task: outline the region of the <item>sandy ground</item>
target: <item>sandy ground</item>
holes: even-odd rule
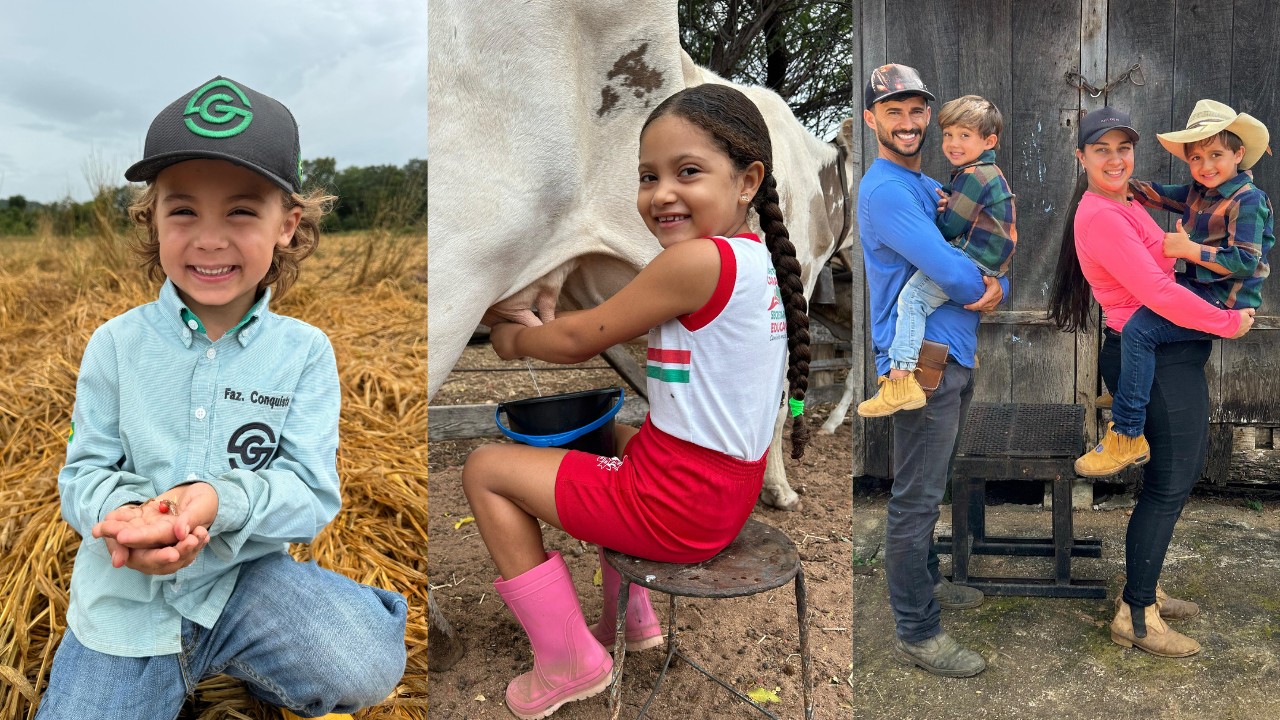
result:
[[[468,452],[483,441],[447,441],[430,443],[430,551],[428,568],[437,601],[458,630],[469,650],[451,670],[431,673],[429,718],[511,718],[502,701],[508,680],[531,668],[532,656],[525,636],[490,584],[497,574],[473,524],[453,525],[470,513],[460,488],[461,466]],[[817,435],[801,462],[787,460],[790,482],[803,496],[804,510],[796,514],[758,507],[752,517],[782,529],[798,545],[806,573],[817,718],[850,718],[854,697],[849,682],[852,629],[850,545],[849,429],[847,425],[832,436]],[[742,691],[775,690],[780,700],[769,708],[783,717],[800,717],[802,703],[794,593],[789,585],[748,598],[680,602],[677,623],[680,645],[694,659]],[[647,717],[661,719],[762,717],[677,659]],[[481,392],[490,400],[536,395],[527,372],[463,373],[454,374],[432,403],[477,402]],[[544,534],[548,550],[561,550],[574,576],[587,621],[593,622],[601,607],[600,592],[591,582],[597,566],[595,549],[549,527]],[[624,680],[623,717],[634,717],[657,676],[665,652],[650,650],[628,655]],[[538,382],[544,393],[618,384],[618,377],[611,370],[592,370],[581,374],[538,372]],[[553,717],[569,720],[608,717],[604,694],[562,707]],[[458,367],[492,366],[496,362],[484,347],[469,349]],[[655,605],[666,628],[666,596],[654,592]]]
[[[1123,541],[1128,516],[1124,510],[1075,512],[1075,536],[1102,538],[1104,555],[1098,559],[1073,559],[1073,576],[1106,579],[1107,601],[992,596],[977,610],[943,610],[943,626],[952,636],[985,656],[989,669],[972,679],[944,679],[896,663],[890,652],[893,630],[881,560],[887,495],[880,488],[864,490],[861,482],[854,496],[855,609],[854,668],[855,717],[867,720],[917,718],[937,720],[987,718],[1174,720],[1180,719],[1269,720],[1280,716],[1280,504],[1271,501],[1251,508],[1246,500],[1192,497],[1176,529],[1161,581],[1169,594],[1199,602],[1202,615],[1173,626],[1199,641],[1204,649],[1198,656],[1172,661],[1113,644],[1107,630],[1123,580]],[[990,534],[1048,536],[1051,515],[1038,506],[1006,505],[987,508]],[[974,556],[970,573],[986,575],[1050,575],[1049,559]],[[944,505],[938,532],[949,533],[950,507]],[[949,571],[949,557],[942,556],[944,574]]]

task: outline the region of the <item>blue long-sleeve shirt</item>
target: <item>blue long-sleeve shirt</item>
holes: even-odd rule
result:
[[[896,297],[917,268],[940,286],[951,300],[928,316],[925,334],[926,339],[947,344],[956,361],[967,367],[973,367],[977,343],[978,312],[966,310],[961,306],[977,301],[985,290],[981,272],[968,256],[945,240],[934,222],[940,184],[924,174],[911,171],[883,158],[877,158],[864,175],[859,185],[858,218],[869,299],[872,339],[878,374],[887,374],[890,364],[887,352],[893,338],[897,317]],[[1008,278],[1001,278],[1000,282],[1007,296]]]
[[[157,300],[108,321],[93,333],[82,358],[66,464],[58,477],[63,517],[83,536],[72,575],[68,623],[78,640],[93,650],[117,656],[142,657],[179,652],[182,618],[212,628],[233,590],[240,564],[286,549],[289,542],[309,542],[336,515],[341,503],[336,465],[340,395],[334,354],[324,333],[300,321],[268,312],[269,290],[237,326],[212,343],[197,318],[182,303],[171,283],[165,282]],[[113,568],[103,540],[91,537],[90,528],[119,506],[152,498],[178,485],[197,481],[209,483],[217,492],[219,504],[209,543],[190,565],[171,575],[152,576],[127,568]]]

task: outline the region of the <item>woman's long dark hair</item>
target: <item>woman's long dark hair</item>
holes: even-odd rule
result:
[[[1091,289],[1083,274],[1076,249],[1074,224],[1078,206],[1088,185],[1087,176],[1083,173],[1078,176],[1068,207],[1053,284],[1050,294],[1049,317],[1062,331],[1073,332],[1088,327],[1093,317]]]
[[[721,84],[704,84],[685,89],[667,98],[655,108],[645,122],[641,132],[657,119],[666,115],[680,117],[705,131],[713,142],[727,155],[738,172],[742,172],[754,162],[761,161],[766,172],[751,204],[758,214],[775,270],[786,313],[789,357],[788,377],[790,398],[803,401],[807,392],[810,355],[809,322],[800,266],[780,209],[777,185],[773,172],[771,141],[767,125],[755,104],[738,90]],[[803,415],[793,419],[791,437],[793,458],[801,458],[809,440],[809,429]]]

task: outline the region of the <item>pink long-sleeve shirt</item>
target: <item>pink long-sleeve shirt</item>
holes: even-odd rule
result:
[[[1216,307],[1175,282],[1173,270],[1175,259],[1163,256],[1164,232],[1139,204],[1133,201],[1122,203],[1104,197],[1086,190],[1078,207],[1074,224],[1076,248],[1082,271],[1105,315],[1106,325],[1119,332],[1138,308],[1144,306],[1177,325],[1225,337],[1234,335],[1239,325],[1238,313]]]

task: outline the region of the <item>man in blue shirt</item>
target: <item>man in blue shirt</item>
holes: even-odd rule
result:
[[[941,381],[924,408],[894,414],[894,480],[888,511],[884,565],[896,624],[895,658],[941,676],[969,677],[986,669],[981,655],[958,644],[941,629],[940,609],[978,607],[984,598],[979,590],[950,584],[940,575],[933,537],[956,443],[972,395],[979,312],[995,309],[1007,289],[1007,280],[984,277],[967,255],[946,242],[934,222],[940,184],[920,172],[920,154],[931,114],[928,102],[935,99],[912,67],[890,64],[874,69],[864,91],[864,120],[877,136],[878,156],[859,183],[858,214],[878,375],[886,375],[891,364],[887,353],[895,332],[897,295],[917,268],[938,283],[952,300],[939,307],[927,320],[925,338],[949,346],[948,362]]]

